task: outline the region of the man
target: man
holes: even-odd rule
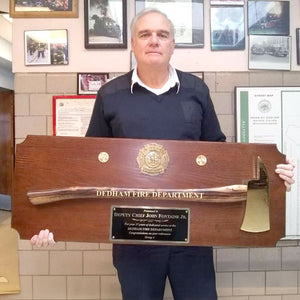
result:
[[[218,141],[225,141],[225,137],[220,128],[209,93],[207,86],[195,76],[174,69],[169,63],[175,46],[173,25],[164,14],[154,9],[145,9],[133,19],[131,27],[131,46],[137,62],[137,66],[134,70],[107,83],[99,90],[87,136],[187,140]],[[118,273],[124,300],[163,300],[166,277],[169,279],[175,300],[197,300],[201,299],[210,300],[217,299],[213,261],[213,251],[211,247],[166,246],[139,245],[114,245],[113,246],[113,261]],[[279,165],[276,171],[284,180],[288,191],[293,181],[293,163]],[[53,234],[46,230],[32,238],[32,243],[37,245],[54,243]]]

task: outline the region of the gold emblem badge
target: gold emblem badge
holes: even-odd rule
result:
[[[151,143],[146,145],[140,150],[137,158],[137,162],[142,172],[143,173],[149,175],[158,175],[164,173],[164,172],[167,167],[169,161],[169,157],[167,152],[163,147],[163,146],[155,143]]]

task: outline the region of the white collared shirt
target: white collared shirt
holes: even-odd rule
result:
[[[162,88],[157,89],[148,87],[147,85],[142,82],[137,73],[137,67],[135,67],[132,74],[131,87],[131,93],[133,93],[133,87],[135,83],[136,83],[150,91],[155,94],[158,95],[162,94],[168,91],[168,90],[176,85],[177,85],[177,93],[179,92],[180,84],[175,68],[170,65],[169,66],[169,78]]]

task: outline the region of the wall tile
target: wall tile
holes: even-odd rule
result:
[[[216,76],[216,91],[225,92],[234,92],[236,86],[248,86],[249,84],[249,76],[248,72],[244,72],[226,73],[218,72]]]
[[[84,300],[89,299],[99,299],[100,297],[100,278],[97,276],[68,276],[67,279],[67,298],[70,299],[80,299]]]
[[[53,275],[81,275],[82,273],[83,266],[82,265],[82,252],[78,251],[51,251],[50,254],[50,274]]]
[[[20,274],[23,275],[47,275],[49,272],[49,253],[46,251],[19,251],[19,262]]]
[[[283,72],[283,85],[286,86],[300,86],[300,77],[299,72]]]
[[[33,135],[45,135],[46,133],[46,117],[44,116],[30,116],[26,117],[22,116],[16,116],[15,121],[15,137],[18,138],[26,138],[26,136],[30,134]]]
[[[48,73],[47,76],[47,93],[50,93],[58,95],[61,94],[77,94],[77,74],[75,73]]]
[[[283,247],[282,250],[282,269],[285,270],[300,270],[300,248],[299,246],[297,247]]]
[[[84,259],[84,274],[93,275],[115,275],[116,271],[112,263],[112,252],[110,251],[85,251],[83,255]]]
[[[250,270],[280,270],[281,268],[281,248],[254,248],[250,249]]]
[[[247,271],[249,267],[249,250],[246,248],[229,248],[227,249],[218,249],[217,251],[217,255],[216,268],[218,272],[233,271]]]
[[[66,249],[69,250],[98,250],[99,248],[99,244],[97,243],[91,243],[73,242],[67,242],[66,245]]]
[[[30,105],[29,104],[29,99],[30,95],[28,94],[15,94],[14,99],[15,116],[28,116],[29,114]]]
[[[30,115],[52,115],[52,95],[44,94],[32,94],[30,97]]]
[[[110,300],[110,299],[115,300],[121,300],[122,298],[121,290],[120,289],[120,285],[117,276],[101,276],[101,299]]]
[[[283,84],[283,77],[282,72],[270,71],[263,71],[259,72],[253,72],[249,73],[250,79],[250,86],[282,86]]]
[[[34,276],[33,281],[33,299],[38,299],[40,300],[45,299],[58,300],[62,299],[66,299],[66,280],[65,276]]]
[[[216,91],[216,73],[205,72],[204,75],[204,81],[208,87],[210,91],[210,93],[212,93]]]
[[[217,292],[218,296],[232,296],[233,292],[232,288],[233,282],[233,273],[231,272],[219,272],[217,273],[216,274],[216,280]]]
[[[233,94],[228,92],[229,93],[216,92],[218,93],[211,93],[211,97],[215,108],[215,110],[218,115],[222,114],[228,114],[233,115],[234,111],[233,110]]]
[[[233,137],[236,135],[235,132],[235,124],[234,117],[231,115],[218,115],[218,117],[220,124],[221,128],[223,132],[226,136],[227,137]]]
[[[297,278],[297,272],[295,271],[270,271],[266,272],[266,294],[295,294],[298,292],[297,283],[298,285]]]
[[[265,273],[263,272],[234,272],[233,275],[233,295],[264,295],[265,293]]]
[[[45,93],[46,91],[46,74],[42,73],[16,73],[14,79],[14,87],[15,93],[33,93],[31,94],[38,93]]]

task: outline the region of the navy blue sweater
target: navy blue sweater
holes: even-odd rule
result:
[[[176,70],[181,85],[177,94],[177,85],[162,95],[157,95],[140,86],[136,83],[133,88],[133,94],[130,90],[132,71],[121,76],[107,83],[99,90],[86,136],[95,137],[117,137],[132,138],[155,139],[190,140],[215,141],[225,141],[225,136],[222,132],[210,97],[208,88],[204,82],[197,77],[191,74]]]

